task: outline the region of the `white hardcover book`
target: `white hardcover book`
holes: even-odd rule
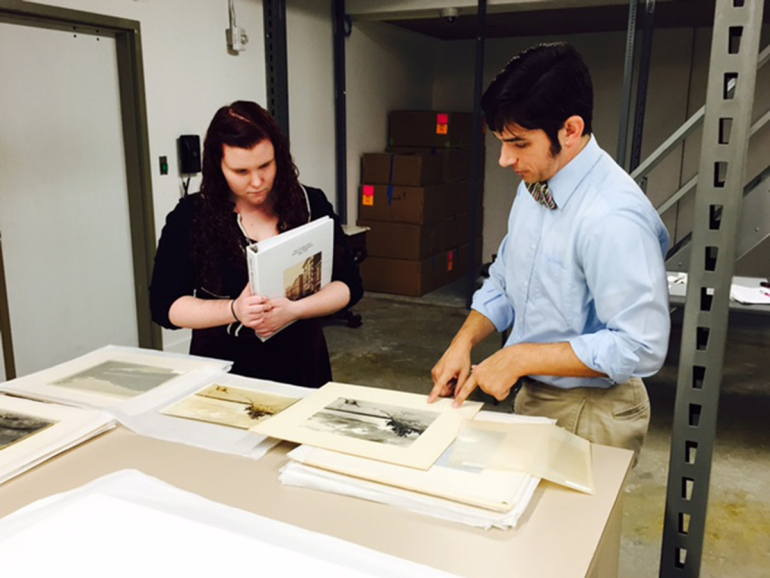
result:
[[[291,300],[298,300],[315,293],[331,282],[333,261],[333,220],[326,216],[271,238],[249,245],[246,250],[250,286],[253,294],[269,298],[285,297]]]

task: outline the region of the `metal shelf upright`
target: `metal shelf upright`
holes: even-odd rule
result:
[[[716,429],[720,386],[722,381],[729,308],[730,286],[734,270],[738,224],[742,203],[748,143],[750,134],[763,8],[763,0],[717,0],[714,21],[702,143],[696,194],[695,224],[683,325],[681,350],[671,447],[660,571],[660,577],[696,577],[700,574],[711,468]]]

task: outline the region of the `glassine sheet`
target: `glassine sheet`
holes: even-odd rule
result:
[[[237,576],[241,575],[347,577],[373,576],[446,577],[446,573],[344,541],[220,504],[181,490],[136,471],[125,470],[99,479],[78,489],[36,502],[0,520],[0,555],[5,573],[22,576],[56,575],[64,568],[77,568],[78,576]]]
[[[133,415],[125,415],[119,410],[111,410],[121,423],[136,433],[149,437],[188,445],[218,452],[259,459],[280,441],[245,429],[168,415],[163,410],[207,388],[216,385],[298,399],[305,397],[317,390],[269,381],[222,373],[217,373],[191,391],[186,389],[160,401],[143,412]]]
[[[232,362],[138,348],[108,345],[77,358],[44,370],[0,384],[0,390],[25,397],[91,408],[120,408],[126,414],[138,413],[177,392],[189,390],[212,374],[228,371]]]
[[[455,438],[463,420],[472,419],[483,405],[479,402],[467,402],[460,408],[452,408],[452,400],[444,398],[433,404],[427,404],[427,395],[423,395],[330,382],[301,401],[268,420],[253,427],[252,431],[268,436],[396,464],[427,470],[440,456]]]
[[[465,422],[458,435],[455,450],[450,460],[452,464],[524,472],[582,492],[593,494],[594,489],[590,442],[553,424],[511,424],[479,422]]]
[[[0,395],[0,484],[73,447],[114,427],[115,423],[112,417],[101,411],[87,410]]]

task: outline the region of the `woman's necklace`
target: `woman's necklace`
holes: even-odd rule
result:
[[[255,243],[250,237],[244,227],[241,214],[236,212],[237,219],[237,223],[248,245]]]

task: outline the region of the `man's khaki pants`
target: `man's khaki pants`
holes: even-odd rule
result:
[[[557,425],[594,443],[634,450],[634,466],[644,442],[650,419],[650,404],[646,389],[641,379],[635,378],[607,389],[591,388],[562,389],[539,382],[530,378],[523,378],[523,384],[514,401],[514,410],[517,414],[548,417],[557,419]]]

